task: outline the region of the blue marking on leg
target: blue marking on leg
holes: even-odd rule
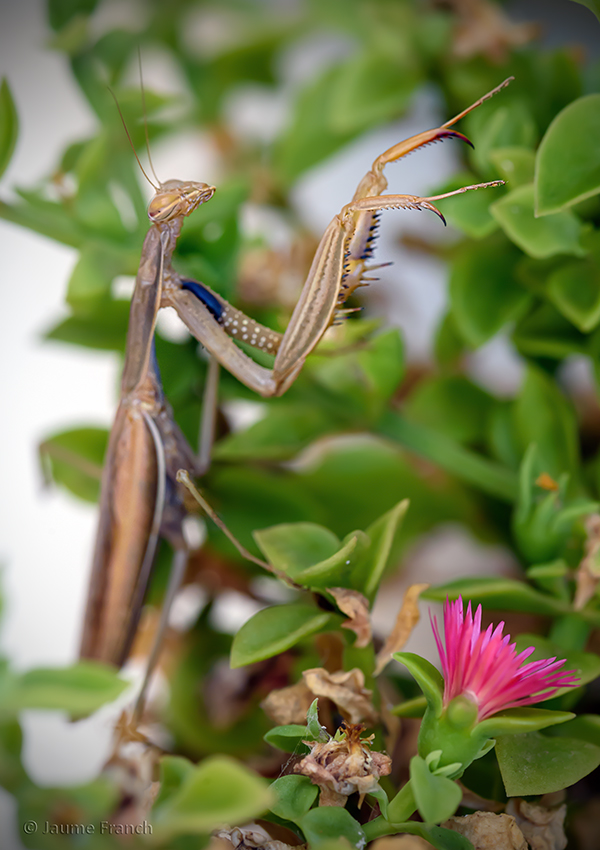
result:
[[[224,308],[215,295],[199,282],[188,280],[181,280],[182,289],[192,292],[208,309],[218,322],[221,320]]]

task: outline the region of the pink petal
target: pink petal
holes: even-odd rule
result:
[[[510,635],[503,636],[504,622],[499,623],[495,628],[491,625],[482,634],[481,629],[482,608],[480,604],[473,616],[470,600],[465,613],[462,596],[454,601],[446,600],[444,607],[444,644],[442,640],[436,616],[431,619],[434,636],[440,657],[445,684],[444,699],[445,706],[458,695],[467,694],[478,704],[478,721],[508,708],[528,705],[550,698],[561,688],[573,686],[579,681],[573,670],[568,671],[560,670],[566,661],[553,658],[524,663],[535,650],[532,646],[517,654],[515,644],[510,642]]]

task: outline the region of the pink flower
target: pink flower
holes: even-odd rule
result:
[[[445,708],[456,696],[465,695],[478,706],[478,722],[505,709],[533,704],[552,697],[559,688],[573,686],[578,680],[573,671],[558,671],[566,660],[546,659],[523,663],[536,649],[532,646],[516,655],[514,643],[510,645],[510,635],[503,636],[504,621],[494,629],[491,624],[485,632],[481,633],[481,604],[473,617],[470,601],[464,616],[463,601],[460,595],[457,600],[444,602],[444,626],[445,650],[442,643],[436,617],[431,621],[440,657],[445,684],[443,701]]]

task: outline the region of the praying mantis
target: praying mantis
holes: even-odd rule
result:
[[[468,191],[502,185],[500,180],[468,186],[432,197],[384,193],[388,185],[384,173],[385,166],[428,144],[453,136],[471,144],[453,125],[510,83],[510,77],[446,123],[396,144],[376,158],[372,166],[359,183],[352,200],[335,215],[322,237],[286,331],[281,335],[251,319],[203,283],[183,279],[172,266],[172,257],[185,217],[212,198],[215,188],[204,183],[173,180],[155,185],[140,168],[156,191],[147,209],[151,225],[144,242],[131,307],[119,406],[110,435],[102,481],[99,522],[80,655],[121,666],[127,658],[139,619],[158,540],[164,535],[177,552],[170,599],[182,577],[187,554],[183,523],[189,507],[189,475],[200,475],[206,466],[206,450],[199,461],[176,424],[161,387],[153,340],[158,310],[171,305],[189,330],[211,355],[209,403],[216,402],[217,363],[262,397],[281,396],[294,382],[306,360],[365,277],[374,249],[374,230],[379,212],[391,209],[427,209],[446,221],[433,202]],[[237,339],[276,356],[271,370],[259,365],[236,344]],[[204,433],[210,433],[210,412],[205,417]]]

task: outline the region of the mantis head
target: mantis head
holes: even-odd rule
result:
[[[199,182],[170,180],[162,184],[154,197],[150,202],[148,209],[148,216],[153,223],[162,223],[183,216],[187,216],[203,203],[211,199],[216,190],[213,186]]]

